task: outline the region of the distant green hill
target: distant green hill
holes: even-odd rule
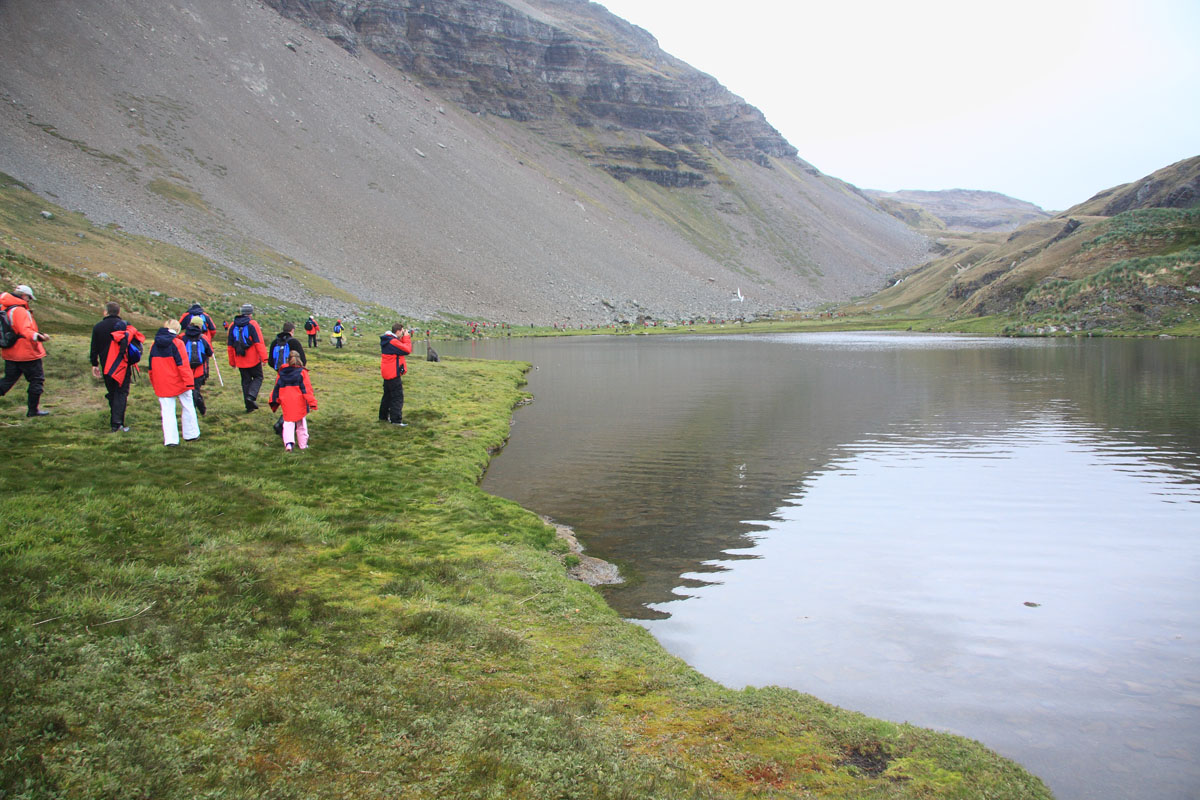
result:
[[[882,209],[911,227],[929,235],[948,230],[967,232],[1006,232],[1014,230],[1022,225],[1047,219],[1052,215],[1034,204],[991,191],[954,189],[938,191],[907,190],[896,192],[885,192],[870,190],[866,192]]]
[[[983,317],[995,317],[995,328],[1009,333],[1126,332],[1200,333],[1200,156],[1166,167],[1137,182],[1107,190],[1053,218],[1024,225],[1010,234],[945,232],[937,241],[937,258],[896,275],[887,289],[843,307],[841,313],[968,322]]]

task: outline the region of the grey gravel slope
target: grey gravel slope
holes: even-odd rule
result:
[[[85,5],[59,0],[7,0],[0,4],[0,168],[44,195],[93,219],[188,247],[251,276],[269,280],[284,297],[299,292],[272,275],[259,251],[269,247],[353,293],[421,318],[446,313],[523,323],[591,323],[640,314],[672,318],[703,314],[726,316],[807,305],[880,287],[885,275],[922,260],[926,243],[835,179],[813,174],[784,159],[769,168],[733,159],[726,166],[731,182],[678,193],[619,181],[520,123],[470,114],[365,52],[357,58],[253,0],[95,0]]]

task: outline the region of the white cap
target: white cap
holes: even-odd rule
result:
[[[15,287],[13,291],[14,293],[27,294],[31,300],[35,299],[34,294],[32,289],[27,285],[22,284]]]

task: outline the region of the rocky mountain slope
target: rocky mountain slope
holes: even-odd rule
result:
[[[876,201],[886,211],[912,227],[925,231],[949,230],[958,231],[1011,231],[1023,225],[1048,219],[1052,215],[1034,204],[1012,198],[997,192],[956,189],[940,191],[907,190],[896,192],[867,190],[866,194]]]
[[[381,0],[372,3],[271,0],[285,15],[255,0],[102,0],[85,4],[56,0],[8,0],[0,5],[0,168],[37,192],[94,220],[188,248],[289,300],[325,304],[275,265],[308,270],[353,294],[414,316],[571,324],[649,317],[735,316],[847,297],[882,285],[885,276],[925,258],[926,240],[865,200],[857,190],[812,168],[750,107],[702,74],[660,51],[652,36],[584,0]]]
[[[938,258],[896,275],[890,287],[848,307],[852,310],[956,318],[998,315],[1011,319],[1013,329],[1025,332],[1086,331],[1110,329],[1149,330],[1179,326],[1200,326],[1200,160],[1200,155],[1164,168],[1139,181],[1108,190],[1048,220],[1027,224],[1009,234],[945,234],[937,240]]]

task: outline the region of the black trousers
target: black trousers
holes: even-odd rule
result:
[[[263,382],[263,373],[262,364],[247,368],[239,368],[245,404],[247,411],[254,410],[257,406],[256,401]]]
[[[0,380],[0,396],[6,395],[23,375],[28,383],[27,398],[28,412],[32,413],[38,410],[40,398],[44,390],[44,370],[41,358],[29,361],[13,361],[5,360],[4,378]]]
[[[201,390],[207,379],[208,375],[206,363],[204,374],[194,378],[194,387],[192,391],[194,405],[198,414],[202,416],[206,413],[206,405]]]
[[[317,340],[319,335],[312,333],[307,334],[308,338],[308,345],[311,347],[316,347],[318,344]]]
[[[125,416],[132,375],[132,367],[128,367],[123,382],[119,383],[108,375],[103,376],[104,383],[107,390],[106,396],[110,409],[110,423],[113,430],[117,430],[125,425]]]
[[[383,384],[383,393],[380,404],[379,415],[380,421],[389,421],[393,423],[401,423],[404,398],[402,380],[399,376],[392,379],[384,379]]]

